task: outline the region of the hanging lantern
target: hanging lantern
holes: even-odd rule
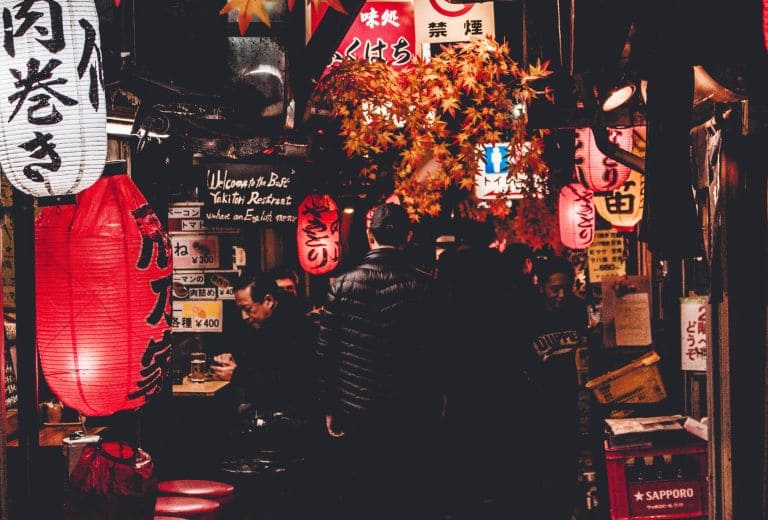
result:
[[[594,199],[596,209],[599,215],[611,224],[617,231],[631,231],[637,223],[641,220],[644,206],[645,176],[633,170],[628,180],[620,187],[606,194],[596,195]]]
[[[44,2],[6,2],[3,11],[5,38],[0,55],[0,122],[4,136],[0,144],[0,163],[11,184],[23,192],[39,197],[75,194],[91,186],[103,172],[107,149],[106,112],[97,11],[93,0],[61,0]]]
[[[597,193],[610,191],[622,185],[628,179],[630,171],[629,167],[625,166],[606,156],[598,149],[591,129],[587,128],[576,129],[575,160],[576,175],[579,181],[587,188]],[[609,129],[609,140],[623,149],[629,151],[632,146],[632,129],[617,129]]]
[[[172,256],[170,243],[152,209],[126,174],[107,176],[107,172],[95,185],[78,195],[76,204],[44,207],[35,223],[35,246],[37,333],[38,350],[43,374],[52,390],[63,403],[87,416],[104,416],[123,410],[135,409],[160,392],[168,372],[171,341],[171,306]]]
[[[569,249],[585,249],[593,242],[595,231],[595,208],[593,200],[593,193],[579,183],[573,182],[563,187],[560,192],[558,206],[560,237],[561,242]]]
[[[338,207],[329,195],[310,194],[300,203],[298,211],[297,246],[301,268],[311,274],[318,275],[326,274],[338,266],[340,258],[340,220]]]

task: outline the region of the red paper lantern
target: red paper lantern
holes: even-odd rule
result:
[[[594,192],[607,192],[622,186],[629,176],[630,168],[619,163],[612,159],[607,157],[598,149],[591,129],[587,128],[576,129],[575,162],[576,174],[579,181],[586,187]],[[632,150],[632,128],[618,129],[609,129],[609,140],[623,149],[628,151]]]
[[[337,267],[340,259],[340,220],[338,207],[329,195],[310,194],[300,203],[298,211],[297,244],[300,266],[310,274],[319,275],[326,274]]]
[[[574,182],[563,187],[560,192],[558,208],[560,236],[561,242],[570,249],[585,249],[593,242],[595,231],[595,209],[593,197],[593,192],[578,183]]]
[[[168,373],[171,341],[171,307],[172,255],[170,242],[154,212],[128,175],[102,176],[92,187],[78,194],[76,204],[44,207],[35,223],[37,341],[42,371],[51,389],[63,403],[87,416],[102,416],[138,408],[160,391]]]

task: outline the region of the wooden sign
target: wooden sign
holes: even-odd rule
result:
[[[204,207],[203,218],[209,224],[236,226],[288,224],[295,224],[297,220],[296,210],[297,202],[294,194],[296,173],[295,168],[282,164],[237,164],[221,163],[204,165],[205,186],[203,191]]]

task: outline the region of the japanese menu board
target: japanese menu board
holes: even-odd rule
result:
[[[589,283],[600,283],[605,277],[612,276],[624,276],[626,273],[626,265],[624,243],[623,237],[615,230],[597,230],[595,234],[594,240],[592,244],[588,249],[588,261]]]
[[[296,171],[293,167],[283,164],[269,164],[220,163],[203,165],[205,183],[202,195],[204,203],[203,220],[206,225],[236,226],[296,224],[297,220],[296,210],[297,206],[295,190]]]

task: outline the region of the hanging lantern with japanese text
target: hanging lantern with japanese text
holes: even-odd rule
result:
[[[39,197],[75,194],[91,186],[101,175],[105,162],[107,149],[106,108],[102,70],[98,13],[93,0],[48,0],[34,1],[5,2],[2,13],[5,35],[3,47],[0,51],[0,126],[4,134],[0,147],[0,165],[13,186],[25,193]]]
[[[134,410],[161,391],[169,368],[171,341],[171,308],[172,254],[169,240],[155,214],[127,174],[111,175],[106,174],[96,184],[78,195],[76,204],[43,207],[35,223],[37,342],[42,371],[50,388],[63,403],[87,416],[104,416],[123,410]]]
[[[329,195],[310,194],[300,203],[298,211],[297,245],[299,260],[301,267],[310,274],[321,275],[332,271],[338,266],[340,258],[340,220],[338,206]]]
[[[610,191],[622,185],[628,179],[630,172],[629,168],[604,155],[597,147],[593,133],[589,128],[576,129],[575,158],[576,177],[585,187],[597,193]],[[632,146],[632,130],[611,128],[609,132],[609,140],[623,149],[629,151]]]
[[[558,204],[559,226],[561,242],[569,249],[585,249],[593,242],[595,231],[595,225],[596,215],[592,192],[577,182],[573,182],[564,186],[560,191]]]
[[[617,231],[631,231],[642,218],[644,205],[645,179],[644,175],[632,170],[628,179],[622,186],[604,194],[595,195],[594,200],[596,209],[599,215],[611,224]]]

